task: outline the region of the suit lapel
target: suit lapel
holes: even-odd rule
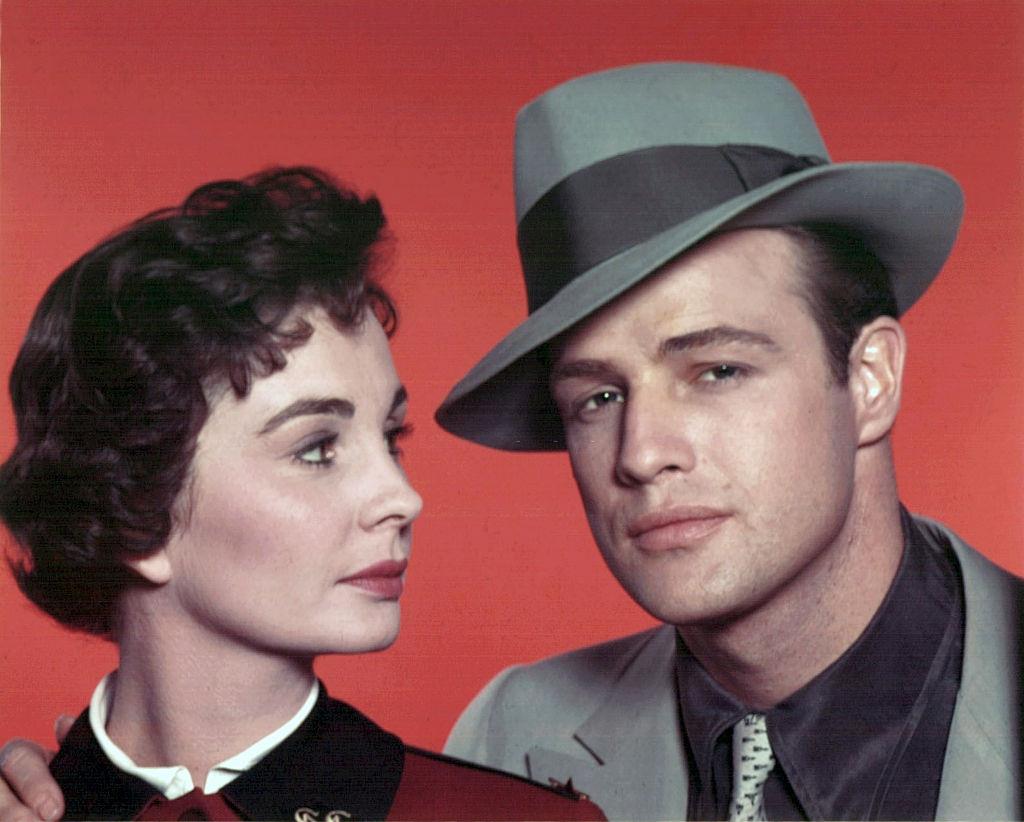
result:
[[[964,582],[965,608],[965,639],[960,691],[950,728],[937,811],[938,819],[1018,818],[1020,811],[1020,631],[1021,619],[1020,584],[1002,572],[946,529],[933,522],[917,519],[924,533],[932,540],[949,540],[957,554]]]
[[[650,819],[681,818],[685,816],[687,797],[687,765],[680,724],[675,672],[676,642],[674,628],[665,626],[654,634],[626,667],[597,709],[576,729],[566,753],[536,746],[526,753],[531,777],[545,783],[552,779],[564,785],[570,778],[574,788],[590,795],[599,794],[601,807],[610,818]]]

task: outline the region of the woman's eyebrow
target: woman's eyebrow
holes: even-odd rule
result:
[[[340,398],[302,398],[292,403],[269,419],[259,432],[260,436],[268,434],[295,417],[324,414],[331,414],[351,419],[356,409],[351,401]]]
[[[405,386],[401,385],[395,392],[389,413],[393,413],[400,407],[408,402],[409,395]]]

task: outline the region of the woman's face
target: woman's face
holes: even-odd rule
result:
[[[183,494],[183,523],[164,549],[168,579],[162,591],[185,623],[222,638],[271,652],[292,655],[378,650],[394,642],[399,628],[399,600],[410,549],[411,524],[421,510],[421,499],[408,482],[400,464],[398,442],[403,433],[407,402],[381,326],[371,315],[359,327],[341,331],[318,309],[302,316],[315,329],[307,342],[288,353],[286,368],[254,382],[251,392],[240,400],[229,389],[216,398],[198,438],[190,482]]]

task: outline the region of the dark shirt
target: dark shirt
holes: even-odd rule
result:
[[[960,681],[964,618],[962,586],[957,562],[948,543],[933,548],[905,510],[901,512],[905,548],[898,571],[882,604],[861,636],[841,657],[801,689],[764,714],[777,763],[763,789],[767,819],[934,819],[948,733]],[[732,777],[732,726],[751,711],[718,685],[679,640],[677,675],[682,720],[689,759],[688,819],[727,819]]]

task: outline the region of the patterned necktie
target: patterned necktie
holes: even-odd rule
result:
[[[775,762],[768,737],[764,714],[751,713],[746,716],[733,727],[733,783],[729,822],[753,822],[766,819],[763,800],[764,785]]]

